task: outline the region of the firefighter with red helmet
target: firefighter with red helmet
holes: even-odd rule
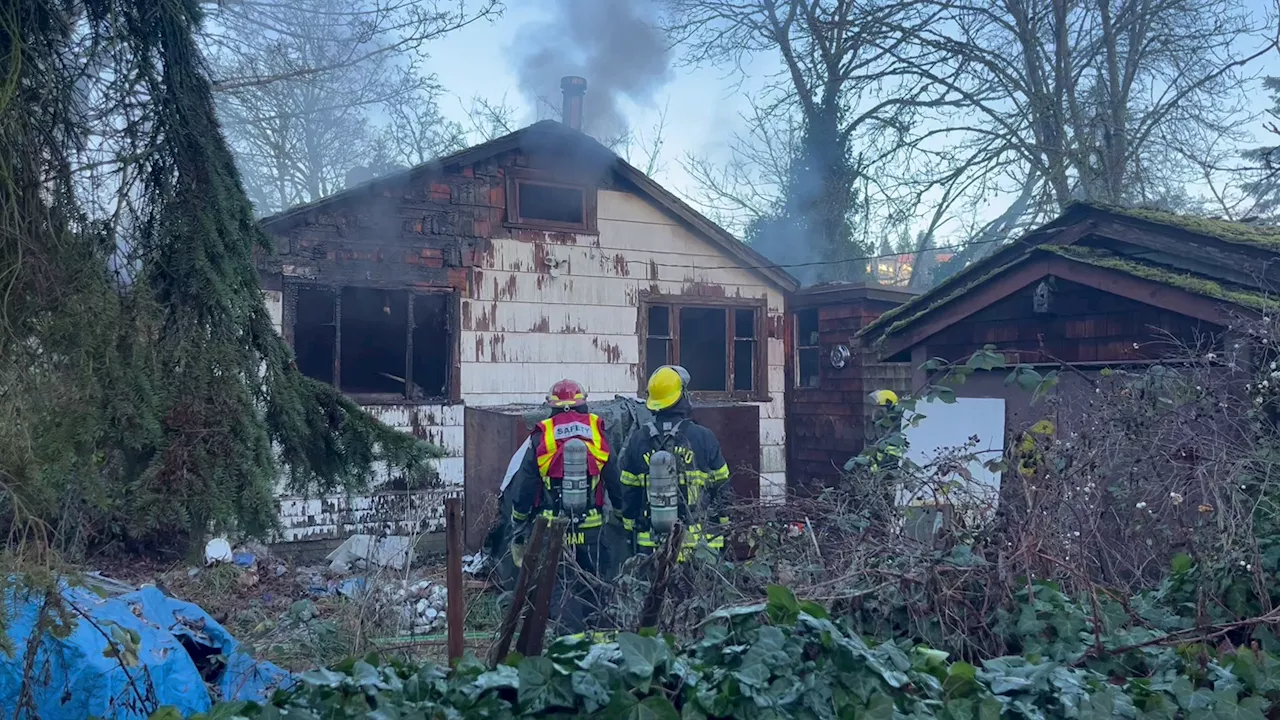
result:
[[[564,544],[572,548],[579,568],[597,577],[609,564],[607,545],[601,538],[606,494],[615,508],[621,505],[621,481],[617,463],[612,456],[601,418],[588,410],[586,390],[576,381],[565,379],[554,384],[546,397],[551,416],[538,423],[531,434],[529,447],[510,484],[513,525],[518,526],[512,549],[513,558],[519,566],[525,537],[536,513],[550,518],[567,517],[569,522]],[[572,594],[558,592],[565,582],[558,582],[555,605],[561,620],[571,633],[581,631],[594,599],[588,583],[578,581]]]

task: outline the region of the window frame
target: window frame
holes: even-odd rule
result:
[[[812,307],[795,309],[792,313],[793,342],[792,367],[792,388],[805,390],[821,388],[822,367],[821,318],[819,307]],[[801,350],[814,350],[817,355],[818,383],[814,385],[803,385],[802,375]],[[800,336],[800,314],[810,312],[814,313],[814,323],[818,333],[818,339],[811,345],[802,343]]]
[[[294,346],[298,293],[301,289],[326,291],[334,296],[334,312],[335,334],[333,368],[334,387],[359,405],[400,405],[455,404],[461,402],[460,385],[460,338],[461,294],[454,288],[391,287],[373,284],[348,283],[336,284],[286,278],[282,285],[284,305],[282,327],[284,338],[292,350]],[[406,386],[404,393],[349,393],[341,390],[341,297],[344,288],[404,292],[406,299],[406,340],[405,373]],[[450,333],[448,361],[445,367],[447,394],[436,395],[413,398],[408,395],[408,386],[412,381],[414,314],[415,298],[429,295],[447,295],[448,328]]]
[[[647,388],[648,373],[647,342],[649,338],[648,328],[650,307],[663,306],[668,307],[668,322],[671,364],[680,365],[680,308],[712,308],[725,310],[726,326],[726,391],[692,391],[688,394],[694,400],[731,400],[753,402],[770,402],[768,383],[768,308],[766,299],[730,298],[667,295],[643,291],[639,298],[638,318],[640,366],[638,392],[643,396]],[[753,389],[749,391],[734,390],[735,367],[736,310],[752,310],[755,314]]]
[[[597,189],[592,183],[578,182],[546,172],[524,168],[511,167],[505,170],[505,226],[509,228],[565,232],[581,234],[598,234],[597,213]],[[532,218],[521,217],[519,200],[520,186],[524,183],[529,183],[574,189],[582,192],[583,204],[583,223],[568,223]]]

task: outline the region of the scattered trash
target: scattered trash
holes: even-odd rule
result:
[[[170,598],[152,585],[106,600],[88,588],[61,583],[61,603],[71,621],[69,632],[49,632],[47,622],[46,595],[15,586],[6,592],[7,623],[5,630],[13,655],[0,656],[0,697],[17,698],[28,668],[27,651],[35,646],[38,655],[29,663],[46,681],[30,684],[35,715],[48,720],[68,720],[89,716],[143,720],[155,705],[171,705],[184,716],[207,711],[215,700],[264,702],[275,689],[292,683],[291,675],[272,663],[258,661],[242,650],[240,644],[206,612],[194,604]],[[211,698],[206,679],[217,689],[218,698]],[[31,643],[32,633],[45,634],[39,643]],[[136,682],[145,676],[145,698]]]
[[[390,601],[400,606],[401,615],[410,632],[415,635],[427,634],[446,628],[447,589],[443,584],[425,580],[421,580],[405,587],[383,591],[389,596]]]
[[[188,569],[187,573],[188,577],[194,578],[200,574],[201,568],[193,567]]]
[[[336,585],[336,592],[344,597],[353,598],[364,592],[366,585],[364,578],[356,577],[352,577],[343,580]]]
[[[90,572],[85,574],[85,578],[86,584],[93,588],[100,590],[107,595],[114,596],[136,591],[138,587],[104,576],[99,572]]]
[[[326,558],[330,563],[330,570],[343,574],[354,568],[373,566],[404,569],[412,562],[413,552],[411,539],[406,536],[389,536],[377,538],[373,535],[352,535]]]
[[[482,551],[472,555],[463,555],[463,572],[472,575],[480,575],[486,567],[489,559],[487,555]]]
[[[287,572],[287,568],[283,565],[277,565],[274,570],[274,573],[277,578],[284,576]]]
[[[216,538],[211,540],[206,544],[205,553],[205,561],[206,565],[211,565],[217,563],[222,563],[231,562],[233,558],[231,546],[226,538]]]
[[[249,552],[235,552],[232,556],[232,562],[238,566],[248,568],[253,567],[256,562],[256,555]]]

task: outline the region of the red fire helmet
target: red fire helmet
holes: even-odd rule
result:
[[[547,396],[547,406],[555,408],[563,408],[574,407],[585,404],[587,396],[585,388],[578,382],[568,379],[563,379],[552,386]]]

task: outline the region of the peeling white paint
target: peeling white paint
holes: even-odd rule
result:
[[[433,405],[391,405],[365,406],[365,410],[382,422],[400,431],[412,433],[416,429],[419,436],[445,448],[448,456],[434,462],[441,486],[419,491],[380,490],[389,480],[385,466],[375,466],[370,479],[371,493],[351,496],[338,494],[310,498],[285,494],[280,498],[281,540],[288,541],[344,537],[354,533],[392,533],[397,534],[439,531],[443,529],[443,494],[462,488],[464,447],[463,406]]]

